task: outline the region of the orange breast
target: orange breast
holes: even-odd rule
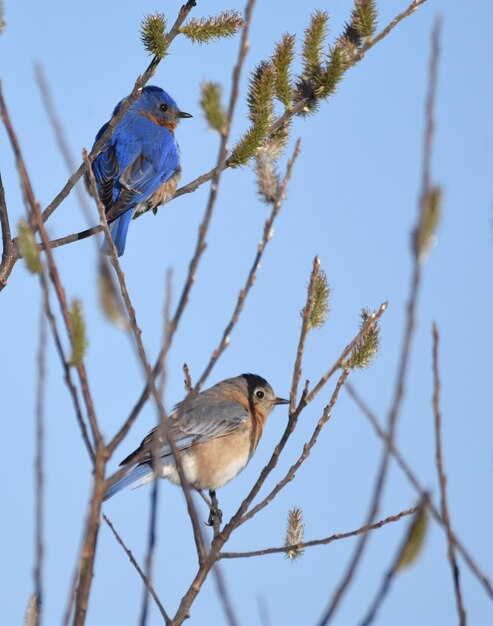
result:
[[[156,117],[155,116],[148,112],[142,111],[141,114],[159,126],[168,128],[173,135],[176,127],[176,122],[172,122],[166,121]]]
[[[189,450],[187,454],[193,454],[195,462],[196,480],[193,486],[199,489],[215,490],[226,484],[244,469],[250,458],[250,437],[246,428],[229,435],[198,444]]]

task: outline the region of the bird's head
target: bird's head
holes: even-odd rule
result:
[[[147,86],[142,89],[142,93],[135,103],[135,110],[157,124],[168,128],[173,132],[180,119],[187,118],[192,118],[191,114],[181,111],[176,103],[171,96],[162,89],[155,86]]]
[[[243,389],[249,405],[253,409],[257,412],[261,413],[266,418],[276,405],[284,404],[288,404],[289,400],[277,397],[269,383],[263,377],[253,374],[243,374],[237,378],[239,384]]]

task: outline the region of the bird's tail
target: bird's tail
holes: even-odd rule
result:
[[[124,252],[128,228],[132,218],[133,210],[128,210],[118,217],[108,226],[114,243],[117,249],[118,256],[122,256]],[[105,254],[110,255],[111,253],[109,245],[105,237],[102,247],[102,252]]]
[[[143,463],[134,467],[125,475],[107,490],[104,500],[107,500],[118,492],[126,487],[131,486],[134,488],[141,486],[153,480],[154,473],[150,463]]]

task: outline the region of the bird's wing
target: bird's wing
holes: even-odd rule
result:
[[[107,213],[110,210],[113,204],[114,188],[114,184],[119,174],[120,167],[116,155],[114,145],[108,145],[95,159],[92,165],[92,169],[94,174],[99,195]]]
[[[203,441],[224,436],[233,432],[245,424],[248,418],[248,411],[236,402],[232,401],[216,401],[209,405],[203,400],[203,393],[188,403],[186,401],[177,405],[176,410],[169,418],[169,424],[173,438],[179,450],[183,450]],[[121,465],[126,465],[138,462],[145,462],[152,459],[152,452],[150,448],[157,429],[155,427],[143,440],[138,449],[133,452],[122,461]],[[164,457],[171,455],[171,449],[164,436],[161,436],[159,444],[159,456]],[[183,406],[184,412],[180,413]]]
[[[112,220],[139,203],[144,201],[153,193],[170,177],[179,165],[179,155],[175,142],[170,143],[165,137],[155,142],[151,146],[143,148],[122,171],[116,184],[119,188],[118,198],[116,198],[112,207],[107,213],[107,219]]]

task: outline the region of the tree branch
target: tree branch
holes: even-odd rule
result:
[[[464,606],[460,582],[460,572],[455,553],[455,545],[453,533],[450,520],[447,495],[447,480],[444,467],[442,447],[441,426],[440,394],[441,388],[439,369],[439,334],[436,324],[433,324],[433,391],[433,401],[436,451],[435,455],[437,472],[440,486],[441,504],[441,516],[446,531],[448,547],[447,553],[451,569],[459,621],[460,626],[466,626],[467,622],[466,612]]]
[[[411,515],[416,512],[417,508],[413,507],[405,510],[395,515],[390,516],[371,525],[365,525],[353,531],[342,533],[338,533],[322,539],[313,540],[297,544],[273,548],[252,551],[238,552],[220,552],[220,559],[228,559],[245,558],[269,555],[271,554],[286,553],[295,550],[301,550],[312,547],[323,545],[327,545],[335,541],[352,537],[366,533],[370,531],[378,529],[390,523],[396,522],[407,516]]]
[[[8,212],[1,175],[0,176],[0,226],[2,234],[2,256],[0,266],[0,290],[4,288],[7,283],[7,278],[17,257],[17,252],[14,244],[12,240]]]
[[[103,514],[103,518],[113,534],[117,542],[122,548],[141,578],[148,592],[154,600],[166,624],[170,624],[171,621],[167,613],[150,581],[141,568],[130,550],[126,545],[108,517]]]
[[[409,481],[421,498],[425,497],[428,493],[420,482],[408,463],[385,431],[380,425],[376,416],[349,382],[345,386],[348,393],[365,417],[369,420],[377,435],[389,448],[393,457]],[[471,572],[479,581],[490,598],[493,599],[493,585],[481,570],[465,547],[454,533],[453,538],[456,548],[463,558]],[[443,521],[440,513],[430,498],[427,505],[436,522],[437,522],[443,527]]]

